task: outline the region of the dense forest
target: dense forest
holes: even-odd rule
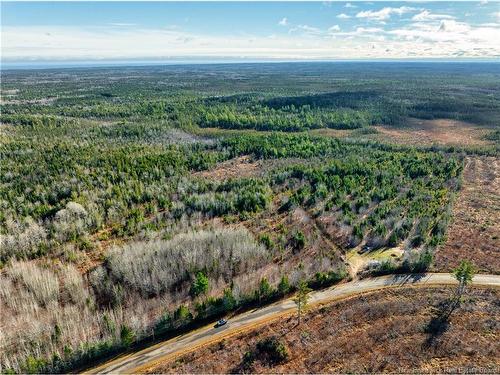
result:
[[[353,249],[367,252],[397,248],[403,254],[398,258],[372,262],[366,273],[423,271],[432,265],[433,253],[444,242],[455,193],[460,189],[464,154],[471,153],[498,154],[498,124],[500,120],[500,70],[497,64],[462,64],[321,63],[315,64],[254,64],[13,71],[2,71],[0,155],[0,306],[2,313],[0,352],[0,372],[67,372],[154,338],[169,336],[224,315],[228,311],[260,305],[287,295],[303,280],[316,289],[351,277],[346,254]],[[488,132],[484,147],[412,146],[372,138],[380,125],[395,129],[406,128],[408,118],[430,119],[442,118],[466,121]],[[330,136],[315,131],[322,130],[351,131],[347,136]],[[232,164],[238,165],[238,173],[228,173]]]

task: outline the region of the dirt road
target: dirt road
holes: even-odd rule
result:
[[[88,374],[107,373],[137,373],[143,371],[158,362],[186,353],[210,342],[220,340],[225,337],[231,336],[295,311],[295,304],[290,298],[268,306],[238,315],[231,318],[227,325],[216,329],[212,325],[204,327],[150,347],[138,352],[121,356],[87,372]],[[452,284],[456,282],[452,275],[443,273],[431,273],[433,274],[397,275],[392,275],[355,281],[331,287],[327,289],[310,293],[309,305],[316,305],[325,304],[335,300],[379,289],[409,286],[431,286]],[[473,280],[473,285],[478,286],[500,287],[500,275],[476,275]]]

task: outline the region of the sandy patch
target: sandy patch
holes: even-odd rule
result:
[[[398,143],[418,145],[427,144],[425,145],[436,144],[448,145],[479,146],[489,145],[493,142],[482,139],[491,129],[481,127],[461,121],[448,119],[425,120],[410,118],[407,122],[407,126],[403,127],[377,126],[376,129],[380,132],[382,136]]]
[[[247,155],[235,158],[218,164],[214,169],[194,173],[193,176],[217,180],[223,180],[233,178],[251,177],[259,175],[262,170],[262,161],[253,161],[251,157]]]

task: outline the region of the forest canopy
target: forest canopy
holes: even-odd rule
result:
[[[350,277],[349,252],[370,253],[389,250],[397,257],[373,262],[359,271],[368,274],[426,271],[432,263],[435,250],[444,243],[455,194],[460,189],[465,154],[497,155],[500,114],[500,73],[497,65],[404,63],[360,63],[173,66],[11,71],[2,70],[0,157],[0,307],[3,319],[0,346],[0,372],[69,372],[153,338],[170,336],[232,311],[263,305],[291,293],[300,284],[319,289]],[[437,118],[467,121],[486,133],[484,146],[397,144],[384,136],[394,130],[411,131],[411,121]]]

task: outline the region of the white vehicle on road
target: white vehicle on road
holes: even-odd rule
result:
[[[216,324],[215,323],[214,328],[218,328],[226,324],[227,324],[227,320],[223,319],[219,319],[221,320],[218,320]]]

